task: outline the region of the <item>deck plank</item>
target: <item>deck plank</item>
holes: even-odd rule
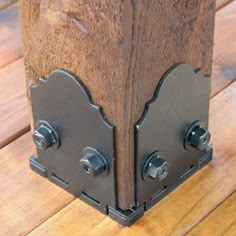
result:
[[[235,136],[236,130],[236,122],[230,122],[235,119],[236,113],[236,83],[233,83],[223,91],[214,97],[211,102],[210,117],[210,128],[215,149],[214,160],[201,171],[195,175],[164,199],[152,209],[136,224],[128,228],[123,228],[111,220],[107,217],[98,224],[94,222],[97,217],[102,218],[101,214],[95,211],[89,206],[85,209],[87,221],[86,230],[86,234],[82,234],[81,227],[75,228],[75,225],[84,220],[84,216],[80,213],[80,206],[84,207],[82,201],[76,200],[53,216],[33,231],[30,235],[51,235],[55,234],[60,235],[66,234],[81,235],[148,235],[183,235],[197,225],[200,220],[206,216],[236,189],[236,184],[234,180],[236,179],[236,159],[234,158],[236,154]]]
[[[14,3],[0,11],[0,121],[1,125],[0,134],[0,148],[1,148],[30,129],[29,124],[29,112],[27,106],[28,103],[26,97],[25,87],[24,64],[22,58],[21,60],[22,54],[21,39],[19,26],[18,13],[18,4]],[[1,1],[0,4],[5,4],[10,1]]]
[[[205,219],[195,228],[187,235],[192,236],[199,236],[212,235],[216,236],[227,235],[232,235],[232,236],[236,235],[236,192],[235,192],[230,197],[218,207]]]
[[[216,9],[219,10],[220,9],[229,3],[233,1],[234,0],[216,0]]]
[[[34,152],[30,133],[29,132],[4,148],[0,150],[0,177],[1,181],[0,186],[0,200],[1,204],[0,209],[0,235],[24,235],[39,224],[52,215],[72,200],[72,196],[58,187],[48,182],[47,180],[40,177],[30,170],[28,161],[28,157]]]
[[[236,53],[236,26],[235,28],[236,22],[236,1],[235,1],[225,6],[223,9],[218,11],[216,15],[215,32],[215,41],[213,61],[212,85],[212,96],[216,94],[227,86],[231,83],[236,80],[236,59],[235,61]]]
[[[0,10],[0,68],[1,68],[19,58],[22,57],[21,35],[19,26],[18,15],[18,7],[17,3],[15,3],[6,8],[2,10]]]
[[[26,96],[26,87],[24,79],[24,74],[23,59],[20,59],[1,69],[0,70],[0,121],[1,125],[0,134],[0,148],[1,148],[10,142],[17,138],[30,129],[29,123],[30,119],[27,97]]]

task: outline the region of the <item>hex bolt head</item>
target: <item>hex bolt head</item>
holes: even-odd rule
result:
[[[55,130],[48,122],[44,121],[40,121],[37,125],[37,127],[33,133],[33,139],[37,147],[41,150],[45,150],[52,146],[53,146],[59,143],[59,137],[56,131]]]
[[[85,174],[89,176],[96,177],[103,174],[107,173],[108,169],[108,166],[105,158],[99,153],[95,151],[96,152],[91,151],[93,152],[87,152],[84,157],[80,160],[80,166],[82,170]]]
[[[160,152],[156,152],[150,156],[146,162],[143,171],[143,175],[144,177],[148,177],[149,179],[153,179],[159,181],[161,181],[167,177],[169,169],[169,164],[163,158],[162,160],[162,155]]]
[[[202,122],[196,122],[196,123],[192,125],[187,135],[187,145],[197,149],[201,151],[205,150],[208,146],[210,141],[211,136],[209,132],[204,126]]]

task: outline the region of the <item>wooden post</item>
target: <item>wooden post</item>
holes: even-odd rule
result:
[[[204,74],[211,74],[215,4],[215,0],[113,0],[40,0],[34,1],[20,0],[20,10],[27,80],[27,84],[37,82],[39,76],[47,77],[49,73],[58,68],[66,69],[79,76],[88,88],[95,103],[100,105],[109,121],[116,127],[116,143],[118,202],[120,208],[127,209],[134,205],[134,124],[142,115],[145,103],[152,98],[154,92],[158,82],[164,73],[173,65],[180,62],[186,62],[194,68],[201,68]]]

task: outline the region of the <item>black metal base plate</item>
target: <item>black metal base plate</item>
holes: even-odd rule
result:
[[[93,103],[91,96],[82,81],[74,75],[64,70],[56,70],[48,76],[47,80],[40,78],[38,85],[30,85],[31,99],[34,123],[34,128],[44,121],[48,122],[57,132],[60,140],[60,145],[56,146],[52,146],[44,150],[37,148],[37,158],[33,156],[30,159],[30,165],[32,169],[42,176],[47,178],[52,182],[77,197],[79,196],[101,211],[107,213],[107,205],[114,207],[116,206],[115,179],[115,168],[114,137],[114,128],[106,119],[102,111],[101,107]],[[80,166],[80,161],[85,155],[85,151],[93,149],[102,154],[106,160],[107,166],[107,171],[106,175],[100,175],[95,177],[87,175]]]
[[[186,148],[184,142],[189,129],[195,121],[202,121],[207,128],[208,124],[209,97],[210,89],[210,78],[202,74],[201,71],[192,69],[188,64],[180,64],[172,67],[163,77],[158,84],[153,98],[146,104],[144,112],[142,116],[135,126],[136,160],[136,206],[142,205],[145,201],[147,210],[148,209],[175,187],[172,186],[177,186],[199,169],[199,162],[203,164],[206,156],[211,156],[211,151],[207,150],[201,150],[192,147]],[[143,178],[143,168],[151,154],[158,151],[164,154],[162,158],[169,164],[168,175],[160,181],[150,178]]]
[[[146,202],[140,206],[126,211],[119,209],[114,209],[113,207],[107,206],[101,208],[100,203],[84,194],[77,196],[82,200],[91,206],[95,208],[104,214],[109,215],[110,218],[114,220],[120,224],[124,226],[130,226],[140,219],[144,214],[144,212],[148,210],[154,206],[158,202],[176,188],[193,175],[197,171],[202,168],[206,165],[212,160],[212,156],[213,152],[210,146],[203,157],[199,159],[198,166],[181,178],[177,183],[172,186],[170,186],[162,191],[159,192],[152,201]],[[37,162],[37,158],[32,155],[29,160],[31,169],[43,177],[47,177],[47,173],[45,168]]]
[[[109,215],[110,218],[116,221],[120,224],[124,226],[129,226],[133,224],[144,215],[144,205],[128,210],[125,211],[121,209],[114,209],[114,207],[110,206],[103,205],[98,201],[97,200],[92,198],[88,195],[85,193],[83,193],[78,196],[77,197],[99,211],[104,214]],[[30,168],[35,172],[41,176],[47,178],[47,172],[46,168],[39,163],[37,159],[33,154],[29,159],[30,164]],[[66,190],[66,183],[62,180],[57,179],[57,181],[52,181],[52,179],[48,179],[51,181]]]
[[[158,202],[161,200],[171,192],[192,176],[198,171],[206,165],[212,160],[213,156],[213,151],[212,147],[209,146],[204,155],[199,159],[198,164],[198,165],[193,168],[186,171],[184,175],[180,176],[182,177],[172,185],[171,185],[166,188],[165,187],[161,190],[153,195],[149,202],[145,202],[145,211],[149,210],[151,208]]]

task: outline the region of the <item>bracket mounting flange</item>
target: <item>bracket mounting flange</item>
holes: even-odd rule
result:
[[[151,207],[200,168],[209,162],[212,158],[212,148],[209,146],[203,150],[199,150],[185,147],[185,138],[190,127],[197,121],[202,121],[207,128],[208,122],[209,99],[210,89],[210,77],[204,76],[200,70],[193,70],[188,64],[178,64],[173,67],[163,76],[158,85],[153,98],[146,104],[144,112],[142,116],[135,126],[136,156],[136,206],[145,204],[145,210]],[[165,161],[169,166],[168,174],[161,182],[154,179],[142,178],[143,168],[149,157],[156,152],[161,152]]]
[[[35,171],[74,195],[81,198],[107,215],[108,206],[116,208],[115,171],[114,134],[114,128],[105,118],[100,107],[94,104],[87,90],[79,78],[66,71],[61,70],[57,70],[50,74],[47,80],[40,78],[39,84],[30,86],[31,97],[33,116],[35,129],[39,128],[34,138],[38,142],[37,157],[33,156],[30,159],[30,166]],[[91,155],[93,155],[91,159],[93,165],[99,164],[96,160],[96,153],[101,153],[103,156],[107,165],[107,174],[95,176],[86,175],[80,166],[80,161],[89,150],[94,150]],[[50,134],[56,133],[60,140],[59,144],[46,148],[46,141],[50,142]],[[54,130],[50,133],[50,127]],[[47,128],[44,124],[48,124]],[[44,148],[41,147],[44,143]]]

